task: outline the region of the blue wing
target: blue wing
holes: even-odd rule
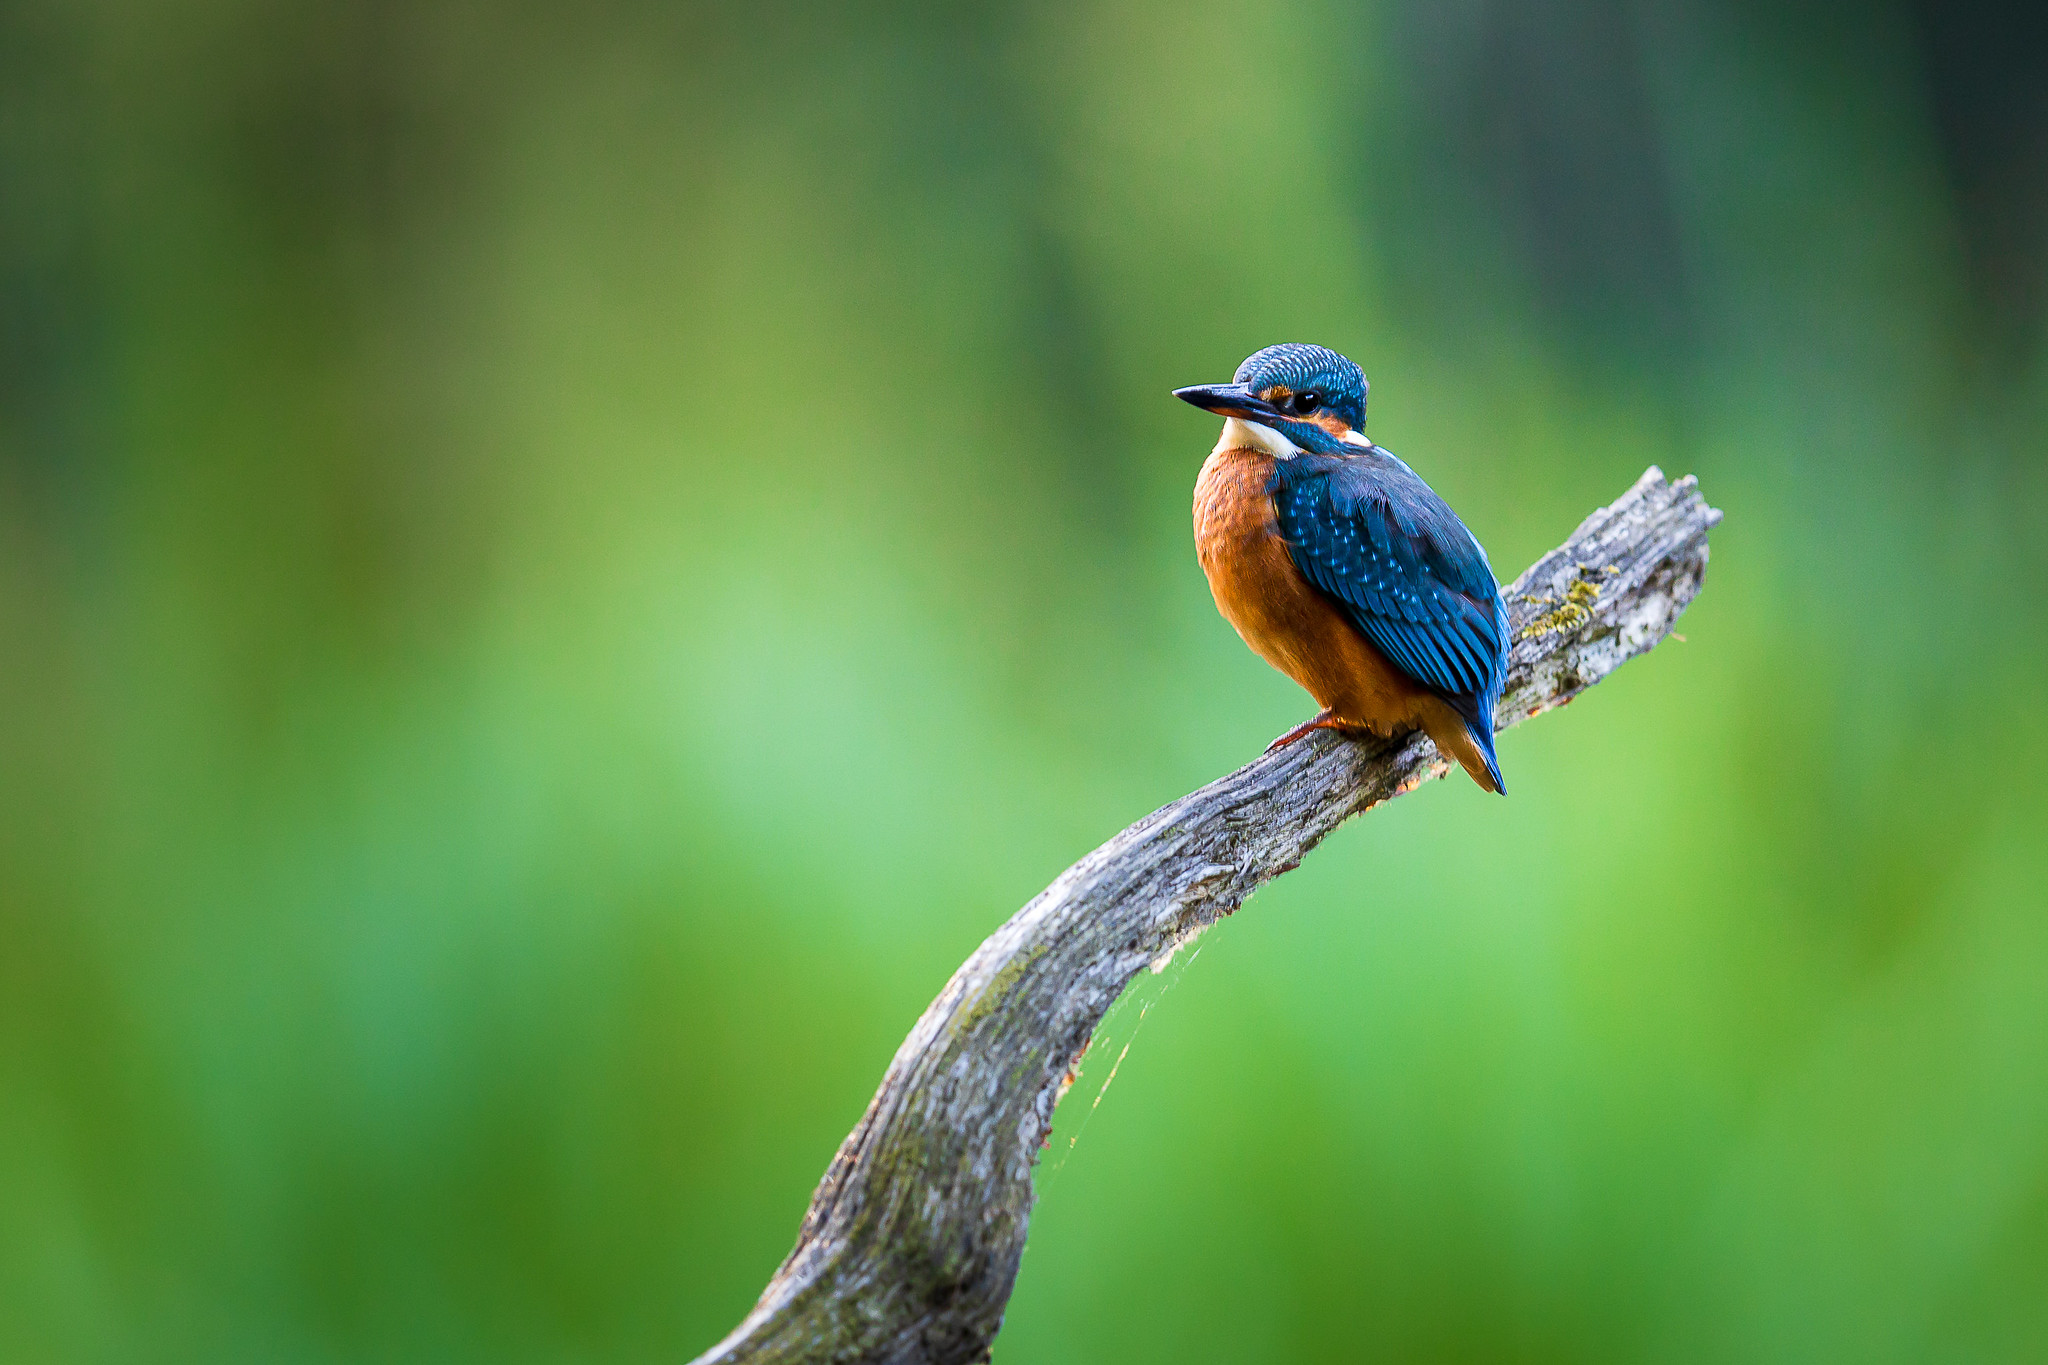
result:
[[[1491,760],[1493,713],[1504,681],[1509,631],[1500,592],[1482,547],[1446,503],[1403,463],[1378,449],[1363,456],[1310,462],[1307,457],[1281,462],[1273,495],[1278,524],[1294,562],[1308,580],[1339,603],[1357,627],[1398,669],[1454,706]]]

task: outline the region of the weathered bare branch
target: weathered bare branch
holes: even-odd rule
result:
[[[1016,1278],[1033,1198],[1031,1169],[1049,1132],[1055,1103],[1103,1015],[1140,969],[1162,961],[1302,857],[1344,820],[1447,770],[1423,734],[1375,743],[1323,732],[1253,763],[1145,817],[1075,864],[983,943],[932,1002],[897,1053],[867,1111],[842,1145],[816,1192],[794,1249],[744,1322],[697,1362],[886,1362],[890,1365],[949,1365],[986,1359]],[[1527,570],[1506,594],[1516,638],[1498,720],[1502,728],[1564,703],[1662,640],[1699,589],[1708,556],[1707,530],[1719,520],[1689,477],[1670,484],[1654,466],[1619,501],[1587,518],[1568,541]]]

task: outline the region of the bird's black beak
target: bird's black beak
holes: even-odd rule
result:
[[[1220,415],[1264,422],[1278,418],[1280,414],[1269,404],[1252,394],[1246,385],[1234,383],[1221,385],[1184,387],[1174,391],[1175,396],[1188,403]]]

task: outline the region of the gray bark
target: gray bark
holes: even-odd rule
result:
[[[1287,871],[1342,822],[1447,770],[1423,734],[1378,741],[1322,732],[1262,758],[1142,819],[1075,864],[981,944],[925,1012],[898,1051],[868,1109],[838,1151],[816,1192],[793,1249],[746,1320],[697,1362],[876,1362],[941,1365],[986,1359],[1015,1281],[1033,1199],[1032,1168],[1048,1135],[1055,1105],[1104,1013],[1141,969],[1162,963],[1269,879]],[[1672,484],[1653,466],[1618,502],[1589,516],[1567,542],[1532,566],[1505,594],[1515,637],[1497,723],[1504,728],[1564,703],[1663,639],[1702,584],[1709,528],[1719,520],[1689,476]]]

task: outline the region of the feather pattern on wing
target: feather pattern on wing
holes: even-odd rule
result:
[[[1405,674],[1454,706],[1490,754],[1494,711],[1504,680],[1509,631],[1503,602],[1483,549],[1450,508],[1406,464],[1376,446],[1360,454],[1340,457],[1313,455],[1277,462],[1272,496],[1279,529],[1296,565],[1310,582],[1339,603],[1362,634]]]

